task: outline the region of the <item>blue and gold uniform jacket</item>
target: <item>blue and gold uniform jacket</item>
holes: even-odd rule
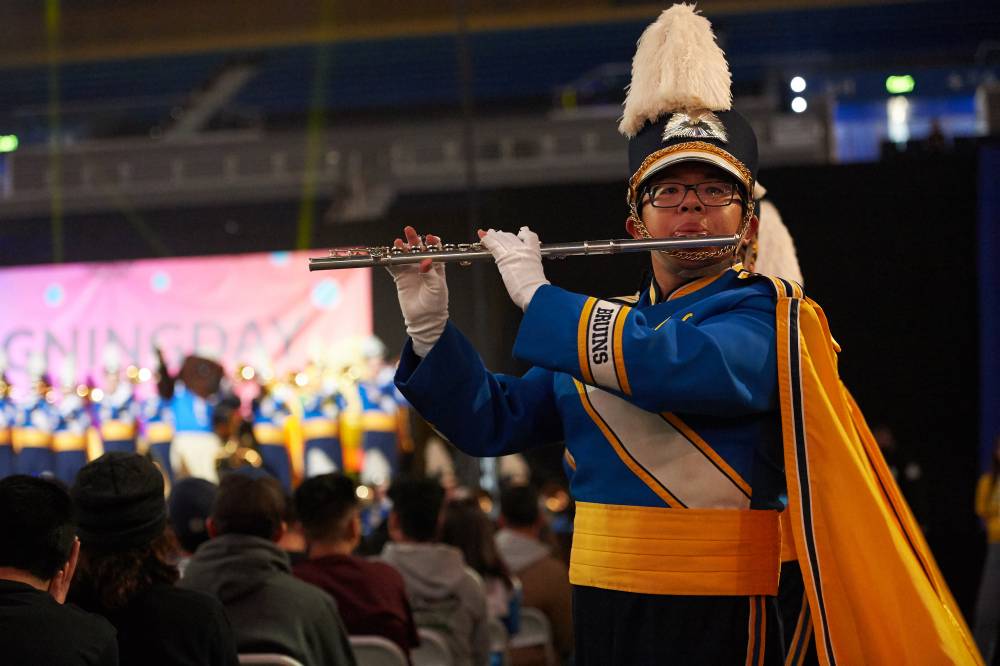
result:
[[[258,445],[264,468],[271,474],[277,478],[287,492],[292,492],[292,465],[286,428],[286,421],[292,414],[291,409],[284,399],[271,391],[264,394],[253,401],[253,420],[252,431]]]
[[[303,419],[302,423],[305,457],[305,474],[307,478],[344,469],[343,456],[340,437],[340,415],[346,404],[342,394],[333,386],[321,386],[314,392],[303,397]]]
[[[143,402],[141,410],[142,414],[142,433],[149,451],[156,461],[167,474],[169,479],[174,480],[170,460],[170,451],[175,431],[174,416],[169,402],[158,395],[154,395]]]
[[[17,473],[37,476],[54,471],[54,458],[52,448],[52,434],[58,418],[54,408],[46,399],[44,395],[32,392],[25,401],[16,406],[14,426],[12,432],[12,441],[15,458],[15,469]]]
[[[92,421],[87,404],[74,391],[69,390],[64,393],[56,409],[57,417],[52,438],[52,448],[54,452],[55,477],[67,484],[72,484],[79,469],[87,463],[87,440]]]
[[[401,428],[401,419],[406,418],[407,402],[394,385],[391,375],[387,377],[378,376],[371,380],[359,382],[357,386],[362,412],[361,425],[362,431],[361,442],[364,455],[361,474],[362,482],[377,485],[385,484],[398,473],[400,468]]]
[[[514,356],[535,366],[520,378],[487,372],[470,344],[451,323],[425,359],[418,359],[408,342],[396,378],[397,385],[416,410],[457,446],[472,455],[496,457],[548,442],[565,441],[577,511],[570,575],[573,584],[644,593],[710,595],[774,594],[777,588],[780,496],[784,486],[778,405],[774,288],[770,282],[736,268],[715,276],[699,279],[664,297],[653,282],[638,298],[605,300],[579,295],[548,284],[538,289],[524,315],[514,347]]]
[[[97,413],[98,427],[105,452],[116,451],[135,452],[138,427],[139,406],[134,397],[131,385],[122,381],[113,393],[108,394],[96,409]]]
[[[0,396],[0,479],[14,473],[14,453],[12,445],[12,432],[15,419],[15,407],[8,397],[4,396]]]

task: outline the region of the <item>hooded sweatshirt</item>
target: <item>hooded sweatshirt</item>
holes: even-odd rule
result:
[[[489,662],[489,636],[486,600],[482,583],[477,574],[466,567],[461,551],[451,546],[435,543],[393,543],[387,543],[380,558],[398,570],[404,579],[409,600],[417,626],[439,632],[446,638],[455,664],[485,665]]]
[[[522,585],[523,606],[539,609],[547,616],[552,627],[555,646],[561,655],[567,655],[572,650],[573,642],[572,619],[572,590],[568,577],[568,569],[565,563],[552,555],[548,546],[537,539],[514,530],[503,528],[496,533],[495,541],[501,556],[511,571],[519,577]]]
[[[209,540],[199,547],[189,562],[180,586],[203,591],[216,596],[224,606],[232,624],[239,653],[278,653],[293,657],[307,666],[354,665],[355,661],[335,601],[325,592],[292,576],[288,556],[274,542],[254,536],[235,534],[226,534]]]

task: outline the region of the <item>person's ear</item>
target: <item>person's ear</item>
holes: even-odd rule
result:
[[[272,537],[272,541],[276,543],[281,540],[288,530],[288,525],[286,521],[282,520],[279,524]]]
[[[356,546],[361,541],[362,533],[360,512],[354,512],[346,527],[345,540]]]
[[[210,539],[218,537],[218,530],[217,525],[212,517],[207,517],[205,520],[206,533],[207,533]]]
[[[69,557],[63,568],[58,571],[49,582],[47,591],[54,600],[61,604],[65,603],[73,576],[77,565],[80,551],[80,542],[78,538],[74,538]]]
[[[631,237],[636,239],[641,238],[636,227],[636,221],[631,215],[626,218],[625,224],[625,228],[627,232]]]

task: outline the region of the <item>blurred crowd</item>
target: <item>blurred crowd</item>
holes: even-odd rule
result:
[[[505,486],[496,507],[461,489],[446,490],[435,478],[398,477],[388,488],[389,509],[378,530],[383,540],[362,538],[363,504],[356,481],[340,472],[320,474],[301,483],[289,497],[277,479],[253,466],[225,472],[218,484],[192,476],[176,482],[167,494],[163,475],[149,457],[129,452],[109,452],[82,467],[69,489],[57,480],[15,474],[0,481],[0,627],[0,652],[13,663],[164,664],[235,664],[240,654],[282,654],[304,664],[362,664],[355,652],[374,641],[390,644],[408,663],[499,664],[558,664],[572,658],[571,594],[566,561],[553,538],[548,509],[533,486]],[[430,658],[420,653],[431,645],[443,650]]]

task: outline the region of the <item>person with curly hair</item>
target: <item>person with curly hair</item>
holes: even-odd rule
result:
[[[70,592],[70,599],[83,609],[102,615],[117,628],[121,664],[238,664],[236,646],[231,626],[222,606],[216,599],[204,593],[175,587],[178,577],[173,542],[165,532],[167,517],[163,477],[151,461],[134,453],[110,452],[81,468],[70,493],[76,508],[81,546],[77,574]]]

